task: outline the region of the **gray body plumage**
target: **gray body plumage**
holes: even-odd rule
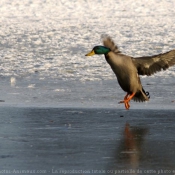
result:
[[[135,86],[133,85],[138,84],[136,85],[140,88],[137,74],[137,70],[136,69],[132,63],[132,61],[130,57],[124,56],[120,54],[116,54],[112,52],[109,52],[105,57],[107,62],[108,62],[116,76],[118,80],[118,82],[123,90],[130,93],[135,92],[136,92],[138,88]]]
[[[130,94],[135,93],[136,93],[134,97],[133,96],[133,100],[138,101],[148,101],[149,99],[144,90],[141,84],[140,78],[139,75],[147,75],[149,76],[156,72],[163,70],[161,69],[165,70],[170,66],[174,65],[175,63],[175,50],[173,50],[164,54],[161,54],[153,56],[141,57],[135,58],[125,55],[120,52],[118,48],[113,41],[109,36],[105,36],[101,39],[103,39],[103,45],[111,50],[108,54],[105,55],[106,61],[108,62],[116,76],[119,84],[123,90]]]
[[[116,54],[112,52],[110,52],[106,55],[105,56],[107,62],[108,62],[116,76],[119,84],[124,91],[130,93],[128,94],[136,93],[136,94],[133,99],[136,101],[148,101],[149,99],[144,92],[143,88],[141,84],[140,79],[138,75],[137,70],[133,63],[131,59],[131,57],[126,56],[119,53],[120,54]]]

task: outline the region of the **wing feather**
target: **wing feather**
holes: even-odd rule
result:
[[[102,35],[101,38],[104,46],[108,48],[112,51],[116,53],[120,53],[118,46],[116,45],[109,35]]]
[[[132,60],[138,71],[138,74],[141,75],[147,75],[149,76],[159,71],[168,69],[171,66],[175,65],[175,49],[165,53],[152,56],[148,56],[142,57],[132,58]]]

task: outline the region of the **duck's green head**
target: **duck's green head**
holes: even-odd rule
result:
[[[111,51],[109,48],[102,46],[96,46],[92,49],[93,50],[84,56],[92,56],[96,54],[106,54]]]

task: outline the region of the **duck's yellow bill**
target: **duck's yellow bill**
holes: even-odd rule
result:
[[[91,56],[95,55],[95,53],[93,49],[92,51],[85,55],[86,56]]]

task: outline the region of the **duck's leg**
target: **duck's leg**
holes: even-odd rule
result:
[[[125,100],[127,100],[129,94],[128,92],[124,98],[124,100],[119,102],[120,103],[125,103]]]
[[[129,109],[130,105],[127,103],[126,102],[127,99],[129,95],[129,94],[128,92],[124,98],[124,100],[119,102],[120,103],[125,103],[125,108],[128,109]]]
[[[129,95],[129,94],[128,92],[124,98],[125,101],[128,97]]]
[[[129,106],[129,101],[134,97],[135,93],[133,93],[128,97],[129,94],[127,92],[127,94],[124,98],[124,100],[119,102],[120,103],[125,103],[125,108],[128,109],[129,109],[130,105]]]

